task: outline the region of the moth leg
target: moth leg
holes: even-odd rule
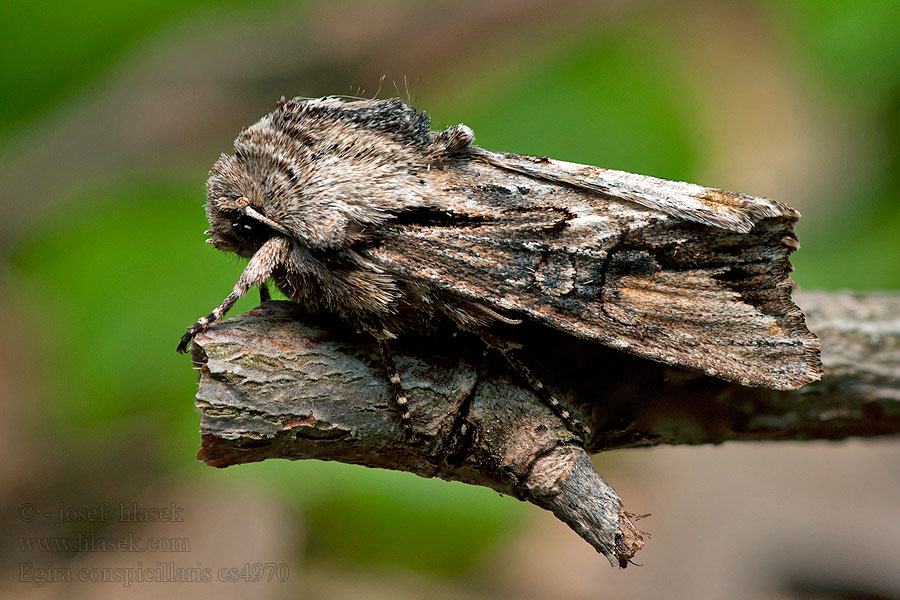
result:
[[[413,432],[411,422],[411,416],[408,407],[408,399],[401,385],[401,380],[388,345],[384,339],[379,339],[379,349],[391,388],[396,410],[400,419],[406,438],[409,439],[413,437]]]
[[[270,293],[265,281],[258,285],[259,294],[260,298],[260,303],[264,303],[270,301],[271,299]]]
[[[567,428],[582,439],[582,441],[586,441],[590,435],[591,431],[589,427],[573,417],[568,410],[562,407],[559,402],[552,394],[515,353],[514,349],[498,348],[512,368],[527,384],[544,404],[548,406],[565,424]]]
[[[501,322],[513,325],[520,323],[519,319],[508,317],[485,306],[470,304],[461,306],[457,305],[445,307],[446,314],[461,329],[477,335],[488,347],[499,351],[513,369],[547,407],[562,420],[568,429],[583,441],[587,440],[591,432],[590,428],[573,417],[568,410],[562,407],[559,402],[518,356],[516,352],[521,346],[492,333],[490,327],[492,323]]]
[[[209,314],[197,320],[194,324],[190,326],[182,337],[177,349],[178,353],[185,353],[192,339],[214,321],[221,318],[251,287],[264,285],[277,265],[284,261],[289,251],[289,242],[283,238],[277,236],[268,239],[252,257],[236,283],[231,293]]]

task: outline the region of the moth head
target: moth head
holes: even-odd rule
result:
[[[252,256],[272,235],[284,235],[290,237],[290,231],[266,215],[266,197],[265,188],[235,156],[222,155],[212,168],[207,185],[207,195],[206,210],[210,228],[207,232],[210,236],[207,242],[222,251],[235,253],[246,258]]]
[[[439,163],[464,151],[472,141],[471,130],[461,125],[432,136],[427,117],[397,100],[372,100],[345,102],[334,97],[314,100],[282,100],[274,111],[241,132],[234,144],[234,155],[222,155],[211,170],[207,188],[207,212],[213,237],[208,241],[219,249],[249,257],[272,235],[285,234],[293,242],[318,251],[333,251],[348,247],[403,211],[437,204],[439,200],[430,181]]]

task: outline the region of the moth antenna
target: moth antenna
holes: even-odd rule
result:
[[[236,202],[242,212],[246,215],[266,225],[288,237],[292,237],[292,233],[287,228],[273,220],[260,213],[249,204],[249,200],[245,197],[241,197]]]
[[[291,238],[291,232],[287,228],[262,214],[251,207],[248,206],[242,211],[247,215],[281,233]]]
[[[482,311],[493,318],[501,322],[512,325],[517,325],[522,323],[522,319],[508,317],[502,314],[497,312],[486,306],[482,305],[478,307]]]

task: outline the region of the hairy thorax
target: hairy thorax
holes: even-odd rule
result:
[[[316,251],[294,242],[287,262],[274,272],[273,279],[280,291],[312,314],[332,314],[359,329],[391,337],[409,330],[419,330],[424,326],[429,328],[438,321],[444,320],[427,293],[416,289],[400,279],[377,268],[361,255],[352,250]]]

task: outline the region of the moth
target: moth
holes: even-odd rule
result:
[[[515,343],[506,332],[526,320],[640,356],[751,386],[790,390],[820,378],[819,342],[807,328],[801,310],[792,302],[789,255],[799,247],[793,228],[800,214],[789,206],[768,199],[557,160],[489,151],[474,145],[473,131],[462,124],[432,133],[428,117],[398,100],[350,100],[327,98],[280,100],[275,110],[241,132],[234,143],[234,155],[222,155],[212,167],[207,185],[208,244],[250,260],[230,293],[213,311],[189,327],[177,349],[184,353],[192,339],[256,285],[265,301],[269,279],[288,297],[312,311],[332,313],[378,341],[404,429],[412,431],[408,403],[390,353],[389,341],[402,334],[424,334],[448,325],[476,335],[505,355],[512,367],[569,427],[587,435],[588,430],[564,409],[517,356]]]

